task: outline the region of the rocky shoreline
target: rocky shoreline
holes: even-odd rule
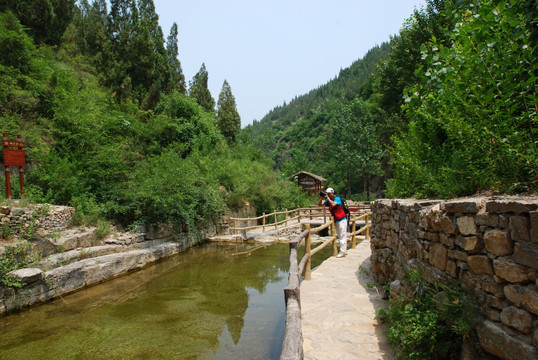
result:
[[[9,287],[0,285],[0,317],[89,287],[146,267],[158,261],[177,254],[193,246],[186,233],[177,234],[172,226],[161,226],[155,229],[147,229],[141,225],[128,232],[121,232],[113,229],[107,236],[101,237],[97,228],[75,227],[68,226],[70,219],[76,211],[71,207],[43,204],[25,205],[18,201],[12,201],[7,205],[0,206],[0,220],[3,232],[0,238],[0,256],[6,256],[6,248],[11,247],[24,246],[33,260],[26,267],[12,271],[8,274],[14,282],[20,283],[21,287]],[[270,243],[290,240],[301,230],[300,224],[283,229],[268,231],[263,234],[254,231],[233,235],[228,234],[224,224],[214,225],[206,224],[205,228],[197,232],[196,237],[205,241],[242,242],[257,242]],[[247,216],[240,211],[239,216]]]
[[[129,232],[113,231],[101,239],[96,228],[87,228],[69,227],[68,222],[75,210],[69,207],[48,205],[21,206],[17,201],[7,206],[0,206],[0,219],[2,226],[2,236],[0,240],[0,256],[6,257],[8,248],[24,247],[26,255],[33,259],[28,266],[8,273],[12,281],[19,283],[20,287],[0,286],[0,317],[33,306],[140,269],[185,250],[191,246],[187,234],[176,234],[172,226],[162,226],[157,229],[147,229],[140,226]],[[216,233],[216,227],[210,226],[206,230],[197,234],[200,239],[207,240]]]

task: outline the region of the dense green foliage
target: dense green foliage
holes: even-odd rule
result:
[[[500,1],[429,0],[426,7],[415,11],[389,43],[378,45],[326,84],[271,111],[267,116],[238,132],[239,119],[230,85],[224,82],[217,106],[207,87],[208,73],[204,63],[190,83],[188,97],[178,55],[176,24],[165,41],[152,0],[111,0],[109,12],[106,1],[41,0],[33,3],[0,1],[0,44],[4,50],[0,55],[0,123],[2,132],[23,135],[31,167],[27,177],[27,195],[37,200],[63,204],[75,204],[85,212],[106,216],[124,225],[170,221],[186,229],[216,218],[228,207],[241,207],[246,201],[255,204],[259,212],[304,204],[305,198],[284,178],[303,169],[329,179],[328,185],[349,197],[362,191],[393,196],[461,196],[482,190],[517,191],[535,190],[538,182],[536,113],[538,108],[536,92],[537,4],[520,0]],[[47,20],[62,17],[54,26],[46,26]],[[18,196],[17,180],[12,178],[14,196]],[[274,165],[283,175],[270,170]]]
[[[446,285],[442,285],[432,288],[427,287],[420,271],[408,271],[405,281],[409,282],[409,287],[415,289],[412,295],[408,297],[404,296],[390,300],[390,304],[387,310],[380,309],[377,314],[388,321],[388,338],[398,351],[398,359],[459,359],[462,341],[469,341],[472,334],[472,328],[478,320],[476,305],[470,296],[453,289]]]
[[[395,179],[390,181],[389,191],[393,195],[437,196],[448,197],[486,189],[509,190],[526,190],[531,185],[535,186],[538,174],[538,121],[536,115],[538,107],[536,92],[538,67],[535,57],[537,43],[532,41],[532,32],[526,15],[537,17],[536,7],[528,14],[528,2],[521,1],[475,1],[468,10],[457,12],[454,25],[450,32],[451,47],[433,37],[429,43],[422,46],[422,56],[428,64],[421,69],[421,82],[408,90],[408,102],[405,109],[410,120],[408,133],[395,138],[394,159],[395,167]]]
[[[26,197],[36,201],[73,205],[91,219],[105,217],[125,226],[141,223],[154,225],[170,221],[183,231],[206,226],[208,222],[216,222],[226,209],[242,207],[247,201],[254,204],[259,212],[306,205],[308,201],[293,184],[279,176],[258,150],[244,145],[228,143],[219,129],[214,112],[197,104],[200,99],[186,96],[184,80],[177,54],[177,26],[173,26],[165,48],[152,0],[140,1],[112,1],[109,13],[105,1],[81,2],[73,9],[74,15],[58,45],[37,44],[12,11],[0,13],[0,43],[5,51],[0,54],[0,129],[12,138],[19,133],[25,142],[29,166],[26,178]],[[12,196],[19,197],[18,177],[12,177]],[[234,99],[229,88],[226,97]],[[207,70],[203,75],[207,86]],[[0,191],[6,191],[2,181]]]
[[[372,75],[376,70],[376,66],[381,59],[386,59],[392,50],[387,42],[373,48],[361,59],[356,61],[349,67],[341,70],[336,78],[303,96],[297,97],[289,103],[275,108],[262,119],[243,129],[239,137],[243,141],[261,145],[266,153],[271,155],[278,169],[289,175],[305,170],[320,175],[328,179],[331,186],[342,192],[348,188],[348,196],[360,189],[364,181],[378,172],[365,173],[360,169],[351,169],[347,160],[350,154],[356,159],[363,158],[368,154],[351,154],[351,146],[343,151],[344,144],[352,135],[342,129],[338,130],[339,124],[351,115],[346,108],[351,108],[356,96],[369,97],[372,93]],[[376,123],[380,113],[376,113],[372,121]],[[370,151],[366,146],[361,148]]]
[[[536,65],[538,11],[536,2],[516,1],[429,0],[424,8],[415,10],[391,42],[375,48],[329,83],[272,111],[260,121],[243,130],[242,139],[265,145],[264,149],[271,154],[279,169],[289,174],[303,170],[318,174],[329,180],[329,185],[341,193],[347,190],[348,197],[363,190],[394,197],[408,196],[441,198],[470,195],[480,191],[509,192],[533,192],[538,188]]]
[[[75,0],[0,0],[0,12],[10,11],[17,16],[21,24],[28,28],[29,33],[37,44],[42,44],[57,45],[60,43],[65,30],[72,20],[75,10]]]
[[[23,285],[9,272],[23,268],[33,261],[35,256],[31,255],[31,246],[27,243],[21,243],[16,246],[9,246],[5,247],[5,253],[0,258],[0,285],[4,285],[10,287],[20,288]]]

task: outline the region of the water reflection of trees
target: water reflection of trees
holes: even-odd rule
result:
[[[288,265],[288,246],[283,244],[267,246],[248,255],[231,255],[258,245],[240,245],[236,246],[211,244],[192,249],[143,270],[82,291],[33,309],[22,316],[10,316],[0,320],[0,358],[32,358],[31,354],[42,353],[46,347],[49,358],[66,358],[61,354],[74,353],[81,358],[103,359],[122,358],[145,358],[148,353],[154,358],[170,359],[181,358],[207,358],[201,355],[219,350],[219,335],[227,329],[235,345],[239,344],[245,325],[245,316],[249,303],[249,294],[255,290],[264,294],[269,283],[279,281],[286,277]],[[255,352],[260,350],[255,346],[249,350]],[[140,334],[144,334],[144,341],[140,341]]]
[[[227,245],[212,244],[195,250],[197,260],[185,268],[186,272],[177,272],[183,276],[189,278],[191,285],[197,284],[205,299],[199,306],[204,310],[216,315],[225,317],[228,330],[235,344],[239,342],[244,324],[244,316],[248,306],[249,300],[247,288],[254,288],[260,293],[264,292],[268,283],[280,281],[287,271],[288,265],[288,247],[284,245],[274,245],[242,255],[232,255],[246,250],[244,246],[239,247]]]

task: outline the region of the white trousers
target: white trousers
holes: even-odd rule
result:
[[[335,223],[336,231],[336,237],[340,244],[340,251],[345,252],[347,252],[347,219],[342,220],[342,221]]]

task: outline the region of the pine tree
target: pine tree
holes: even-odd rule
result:
[[[78,11],[75,15],[73,22],[77,30],[77,43],[80,50],[85,54],[91,56],[97,65],[101,62],[103,47],[107,39],[107,28],[108,14],[107,5],[105,0],[96,0],[90,5],[89,0],[81,0],[78,5]]]
[[[165,85],[168,71],[167,57],[167,53],[164,46],[164,40],[162,30],[158,23],[158,15],[156,14],[153,0],[138,0],[138,7],[139,19],[137,35],[134,39],[131,49],[131,53],[133,57],[130,61],[130,72],[133,78],[133,84],[138,90],[137,98],[141,100],[141,109],[153,109],[158,101],[163,85]]]
[[[205,63],[203,63],[199,71],[195,74],[193,78],[189,83],[189,96],[194,99],[198,104],[204,108],[207,112],[214,113],[215,109],[215,101],[212,96],[208,88],[208,73],[205,66]]]
[[[11,10],[17,17],[24,26],[28,27],[29,33],[34,39],[35,43],[42,44],[56,45],[60,44],[62,36],[67,27],[71,23],[75,10],[75,0],[0,0],[0,11],[4,11]]]
[[[166,48],[168,63],[168,74],[166,90],[169,92],[173,90],[176,90],[183,94],[186,94],[186,89],[185,78],[182,69],[181,64],[178,58],[178,28],[176,23],[174,22],[171,28],[170,33],[167,39]]]
[[[114,97],[120,101],[133,97],[133,88],[132,79],[129,73],[129,58],[132,40],[138,21],[138,11],[134,0],[111,0],[111,8],[107,25],[107,40],[104,46],[103,57],[100,69],[105,75],[105,85],[112,89]]]
[[[238,112],[237,112],[235,99],[232,93],[231,88],[227,81],[225,79],[220,93],[217,106],[217,123],[221,132],[228,140],[233,141],[240,130],[240,117]]]
[[[132,98],[139,101],[142,109],[152,109],[158,101],[163,86],[166,82],[167,72],[167,58],[162,31],[158,23],[158,16],[155,12],[153,0],[111,0],[111,9],[109,17],[107,32],[107,42],[104,47],[101,71],[105,74],[105,85],[109,86],[114,92],[114,96],[120,101]]]

